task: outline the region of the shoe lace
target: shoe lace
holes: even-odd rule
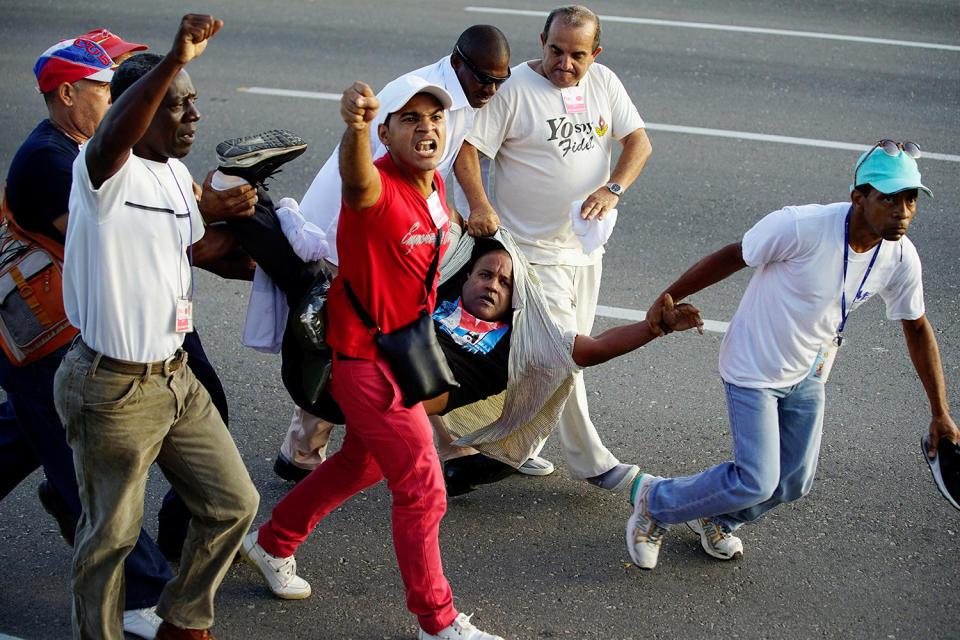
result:
[[[648,516],[639,513],[636,522],[636,526],[634,532],[634,538],[637,543],[649,543],[659,545],[667,529],[661,526]]]
[[[275,573],[279,576],[288,580],[296,575],[296,562],[294,557],[291,556],[286,558],[275,558],[270,561]]]
[[[282,172],[282,168],[277,168],[261,176],[263,177],[258,176],[255,186],[261,187],[264,191],[269,191],[269,188],[266,184],[266,180],[273,178],[278,173]]]
[[[712,546],[717,547],[721,545],[726,540],[731,537],[731,534],[725,531],[713,521],[708,519],[701,519],[701,525],[706,535]]]

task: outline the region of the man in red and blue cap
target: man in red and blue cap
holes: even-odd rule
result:
[[[843,339],[844,326],[851,311],[877,293],[884,299],[888,319],[901,321],[911,360],[927,395],[931,411],[927,456],[933,457],[941,440],[956,443],[960,434],[950,414],[938,344],[925,312],[920,258],[906,234],[916,209],[920,191],[932,195],[923,182],[916,162],[921,150],[916,143],[881,140],[860,157],[854,168],[849,202],[786,207],[765,216],[738,241],[700,260],[665,290],[646,314],[652,331],[658,333],[666,296],[678,301],[748,266],[757,267],[720,347],[720,372],[725,385],[735,459],[682,479],[640,475],[632,491],[634,510],[626,529],[627,548],[638,567],[652,569],[656,564],[662,537],[670,524],[685,523],[700,536],[702,549],[715,558],[727,560],[743,553],[743,543],[731,533],[779,504],[799,499],[811,490],[818,459],[824,410],[825,383]]]

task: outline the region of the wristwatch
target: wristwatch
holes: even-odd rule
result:
[[[608,190],[612,193],[617,196],[622,196],[624,189],[619,183],[611,182],[605,185]]]

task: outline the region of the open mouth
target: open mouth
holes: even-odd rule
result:
[[[423,156],[431,156],[435,155],[438,149],[437,140],[425,139],[416,143],[415,148],[417,153]]]

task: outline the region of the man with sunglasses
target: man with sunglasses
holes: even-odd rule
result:
[[[619,79],[609,68],[594,62],[603,49],[600,45],[601,26],[597,15],[584,6],[562,6],[549,14],[541,34],[542,58],[514,66],[512,79],[477,116],[456,163],[457,174],[470,205],[469,232],[476,237],[493,234],[502,219],[540,278],[552,317],[564,330],[589,336],[593,324],[602,271],[602,246],[586,252],[571,225],[571,208],[593,228],[618,205],[622,194],[637,178],[652,151],[642,119]],[[582,374],[578,374],[559,424],[561,443],[571,475],[613,492],[627,487],[639,471],[635,465],[623,464],[604,446],[589,416]],[[496,180],[489,200],[484,192],[477,151],[494,161]],[[623,147],[618,162],[610,171],[615,140]]]
[[[728,560],[743,553],[742,541],[730,533],[780,504],[798,499],[810,491],[817,466],[824,409],[824,385],[842,340],[843,329],[850,312],[877,293],[885,300],[888,319],[901,321],[911,359],[931,405],[929,456],[942,438],[956,443],[959,431],[949,413],[941,361],[935,335],[925,315],[920,259],[906,233],[916,209],[919,191],[932,195],[923,183],[915,160],[921,153],[916,143],[883,140],[861,156],[854,170],[849,202],[789,207],[768,214],[738,241],[700,260],[665,290],[646,314],[651,328],[657,334],[666,294],[677,301],[720,281],[747,266],[757,267],[720,347],[720,372],[725,384],[735,459],[682,479],[640,475],[633,488],[634,511],[627,524],[626,536],[629,553],[638,567],[652,569],[656,564],[661,540],[669,524],[684,522],[700,536],[703,549],[714,558]]]
[[[488,25],[475,25],[468,28],[459,36],[452,53],[432,64],[402,75],[384,87],[377,96],[388,94],[415,76],[442,87],[451,94],[453,101],[447,112],[447,143],[436,169],[437,173],[447,179],[464,138],[471,128],[476,112],[483,107],[510,76],[510,48],[505,36],[498,28]],[[275,464],[276,473],[287,480],[299,480],[324,460],[325,440],[324,433],[331,425],[297,408]],[[339,170],[339,144],[317,175],[300,203],[300,209],[306,220],[322,229],[329,241],[330,256],[327,260],[334,265],[340,263],[335,239],[341,204],[341,180]],[[374,160],[386,154],[386,148],[376,136],[378,122],[372,122],[370,144]],[[456,181],[449,181],[454,187],[449,190],[451,196],[456,189]],[[447,205],[455,209],[451,200]]]

